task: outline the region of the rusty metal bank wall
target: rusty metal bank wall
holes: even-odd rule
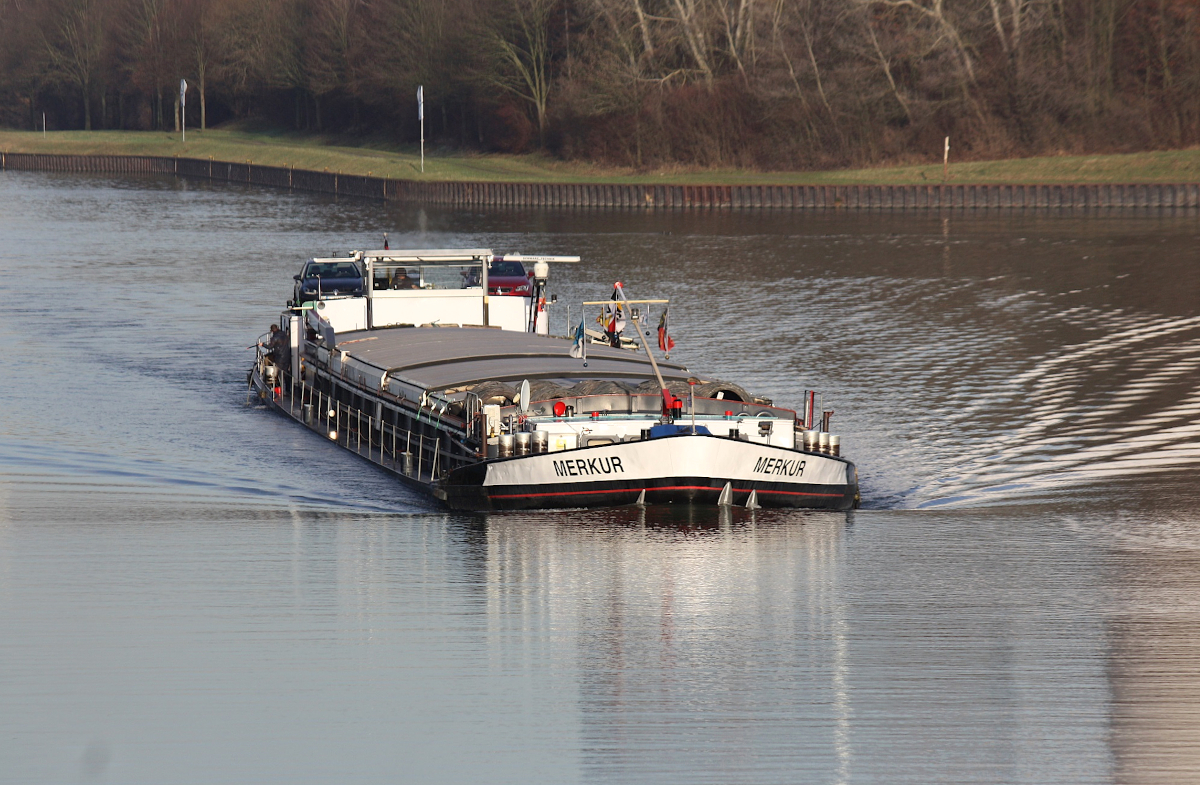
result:
[[[979,184],[882,185],[682,185],[552,184],[467,182],[424,182],[199,159],[143,156],[57,155],[0,152],[0,170],[29,170],[82,173],[161,174],[383,200],[455,206],[504,207],[661,209],[761,209],[784,210],[844,209],[1196,208],[1200,208],[1200,183],[1013,185]]]

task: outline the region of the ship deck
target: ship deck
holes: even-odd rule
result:
[[[569,355],[572,342],[568,339],[485,328],[459,327],[402,327],[346,332],[338,336],[337,348],[359,361],[384,371],[390,376],[431,391],[438,391],[490,381],[611,379],[625,381],[654,379],[653,368],[644,353],[592,344],[587,345],[586,363]],[[661,360],[658,364],[665,381],[685,381],[691,375],[685,366]]]

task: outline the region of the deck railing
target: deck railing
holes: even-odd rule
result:
[[[449,438],[444,440],[441,434],[431,436],[395,425],[341,401],[302,378],[298,379],[284,369],[273,365],[260,353],[258,361],[259,371],[265,381],[268,367],[275,368],[275,388],[265,391],[274,405],[284,410],[293,418],[315,431],[329,437],[339,445],[394,473],[424,483],[432,483],[439,479],[456,456],[448,452]]]

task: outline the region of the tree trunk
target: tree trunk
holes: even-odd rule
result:
[[[704,77],[706,85],[711,90],[713,82],[713,72],[707,58],[706,45],[702,31],[698,30],[695,18],[696,9],[692,0],[688,0],[686,8],[681,0],[673,0],[678,14],[678,20],[684,32],[684,37],[690,49],[694,61]]]
[[[1169,91],[1173,85],[1173,76],[1170,63],[1169,47],[1167,38],[1168,22],[1165,0],[1159,0],[1158,47],[1158,58],[1160,62],[1161,74],[1161,86],[1164,92]]]
[[[644,48],[644,53],[648,58],[652,59],[655,53],[645,12],[641,4],[640,0],[633,0],[634,9],[637,17]]]
[[[90,85],[85,82],[83,85],[83,102],[85,126],[85,131],[92,131],[92,125],[89,89]]]
[[[901,94],[891,71],[890,64],[879,43],[870,15],[868,13],[864,19],[867,32],[868,32],[878,60],[888,82],[893,95],[903,110],[910,125],[913,118],[908,103]]]
[[[200,119],[200,127],[202,131],[206,129],[206,85],[205,68],[200,71],[199,81]]]
[[[635,158],[635,167],[640,170],[642,167],[642,144],[641,121],[640,105],[634,113]]]
[[[174,99],[174,120],[175,132],[179,133],[181,129],[181,105],[179,96],[177,94]]]
[[[1088,43],[1090,56],[1088,64],[1092,83],[1091,87],[1092,111],[1098,115],[1111,98],[1115,88],[1114,57],[1118,24],[1122,11],[1123,0],[1096,0],[1090,7],[1090,16],[1086,19]]]

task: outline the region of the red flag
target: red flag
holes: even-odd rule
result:
[[[668,315],[669,307],[664,309],[658,327],[658,344],[660,349],[664,352],[669,352],[674,348],[675,344],[674,340],[670,337],[669,332]]]

